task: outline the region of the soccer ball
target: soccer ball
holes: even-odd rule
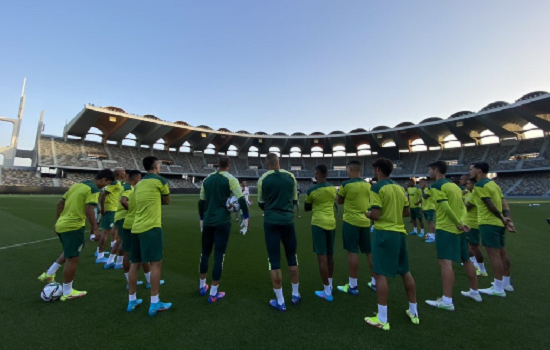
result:
[[[63,294],[62,284],[55,282],[53,283],[47,284],[43,289],[40,295],[41,299],[46,302],[56,301],[60,299]]]
[[[232,197],[228,199],[226,203],[226,207],[229,212],[237,212],[240,210],[240,206],[238,201],[237,198],[233,197]]]

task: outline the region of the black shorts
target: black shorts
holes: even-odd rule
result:
[[[298,266],[297,253],[297,239],[294,224],[283,224],[283,225],[264,222],[265,240],[268,254],[269,266],[269,270],[277,270],[281,268],[281,257],[280,246],[282,242],[287,260],[289,266]]]

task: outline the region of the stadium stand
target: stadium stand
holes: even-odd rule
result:
[[[21,170],[15,169],[2,169],[2,184],[8,186],[40,186],[44,184],[40,176],[40,173],[36,171]]]
[[[120,147],[116,146],[107,146],[111,156],[108,164],[105,160],[103,163],[105,168],[114,168],[119,166],[128,169],[132,169],[141,168],[135,163],[131,148],[124,146]]]

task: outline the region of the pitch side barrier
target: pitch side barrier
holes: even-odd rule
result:
[[[68,189],[68,187],[53,187],[31,186],[10,186],[0,185],[0,194],[25,195],[63,195]],[[171,188],[171,194],[200,194],[200,189],[196,188]]]

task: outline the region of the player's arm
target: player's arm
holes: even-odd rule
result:
[[[402,216],[405,217],[410,217],[410,209],[408,206],[403,208],[403,212]]]
[[[258,195],[258,205],[262,211],[264,211],[265,205],[263,197],[262,188],[262,181],[263,177],[261,178],[260,178],[257,185]]]
[[[467,211],[470,211],[474,206],[469,202],[467,202],[465,203]]]
[[[506,221],[505,225],[509,232],[516,232],[516,230],[510,215],[510,209],[509,205],[506,200],[502,197],[502,206],[503,208],[502,213]]]
[[[97,207],[93,204],[86,204],[85,214],[91,226],[91,234],[96,234],[98,230],[98,227],[95,215],[95,207]],[[101,236],[98,236],[98,240],[99,238]]]
[[[494,204],[489,196],[484,198],[482,198],[482,200],[490,212],[503,222],[504,226],[505,225],[507,224],[507,220]],[[503,201],[503,211],[504,209],[504,199]],[[509,206],[508,208],[508,215],[509,213]]]
[[[451,208],[447,200],[441,200],[443,201],[438,201],[439,207],[438,209],[444,212],[447,216],[459,230],[467,232],[470,229],[465,225],[463,224],[461,220],[457,217],[455,213]]]
[[[56,209],[56,217],[58,220],[60,216],[64,209],[65,205],[65,198],[62,198],[58,203]]]
[[[345,201],[345,197],[347,192],[346,187],[345,185],[342,185],[338,191],[337,196],[337,201],[339,205],[343,205]]]
[[[128,204],[128,198],[123,196],[120,201],[121,204],[124,209],[127,210],[129,209]]]
[[[101,214],[104,215],[105,213],[104,206],[107,194],[109,194],[109,192],[105,190],[102,193],[101,191],[100,200],[100,204]]]
[[[163,178],[163,181],[161,181],[159,189],[161,196],[161,205],[169,205],[170,203],[170,192],[169,185],[167,180]]]
[[[375,221],[379,219],[381,212],[380,208],[376,207],[371,207],[370,211],[369,211],[364,215],[369,219]]]

